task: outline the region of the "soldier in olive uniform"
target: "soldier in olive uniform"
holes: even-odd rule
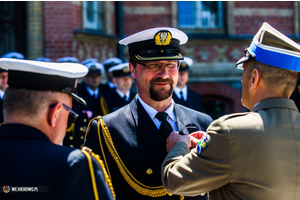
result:
[[[255,36],[252,42],[245,52],[245,56],[236,63],[237,68],[244,70],[241,80],[242,84],[242,104],[251,111],[249,112],[231,114],[221,117],[213,122],[207,129],[207,133],[192,133],[197,137],[184,137],[172,132],[167,140],[167,148],[169,152],[162,165],[162,180],[165,187],[172,193],[192,196],[208,191],[210,200],[257,199],[281,200],[286,199],[300,199],[299,173],[300,169],[300,114],[293,100],[289,99],[296,85],[300,70],[300,46],[296,43],[266,23],[264,23]],[[197,148],[188,149],[195,144]]]

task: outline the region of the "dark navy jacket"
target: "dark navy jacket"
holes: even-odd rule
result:
[[[131,102],[134,98],[136,94],[137,93],[135,93],[131,91],[130,92],[129,100],[127,101],[120,96],[116,91],[117,90],[115,90],[110,93],[110,94],[105,97],[109,110],[110,113],[115,111]]]
[[[81,97],[85,100],[87,104],[86,106],[80,105],[73,105],[73,110],[79,115],[75,122],[76,123],[71,126],[75,126],[72,128],[68,127],[66,134],[66,135],[63,141],[63,145],[72,147],[80,149],[84,141],[84,137],[88,123],[91,119],[99,115],[104,115],[102,106],[100,103],[100,98],[101,98],[103,94],[101,90],[101,87],[99,85],[99,92],[97,98],[92,97],[88,91],[87,91],[85,82],[83,82],[77,86],[77,95]]]
[[[166,140],[159,132],[152,120],[149,116],[136,97],[129,104],[112,113],[104,116],[103,119],[109,130],[116,149],[125,166],[136,179],[143,184],[149,186],[162,186],[161,175],[161,165],[167,153],[166,148]],[[207,115],[177,104],[175,104],[174,108],[179,131],[185,134],[189,134],[189,131],[187,127],[194,127],[191,131],[200,130],[205,131],[213,119]],[[106,158],[107,159],[117,200],[149,200],[154,198],[141,195],[131,188],[120,173],[119,169],[104,145]],[[97,133],[97,121],[95,120],[92,124],[84,145],[94,149],[92,150],[103,158],[101,153],[99,141]],[[179,200],[179,197],[175,195],[172,196],[166,195],[155,199],[160,200],[176,199]],[[147,170],[152,169],[152,174],[147,174]]]
[[[188,89],[187,94],[187,99],[186,101],[179,99],[175,93],[173,92],[173,97],[174,102],[185,106],[192,109],[196,110],[200,112],[204,112],[203,104],[202,100],[201,95],[192,90]]]
[[[86,157],[80,150],[54,144],[49,140],[47,136],[37,129],[29,126],[18,124],[3,124],[0,128],[0,187],[1,185],[0,199],[11,199],[15,200],[20,199],[41,200],[76,199],[80,200],[85,199],[94,199],[90,174]],[[102,171],[95,159],[92,158],[99,196],[101,200],[112,199],[111,193],[106,184],[103,177]],[[12,189],[16,187],[37,187],[39,192],[13,192]],[[5,186],[9,186],[11,191],[5,194],[1,188]]]

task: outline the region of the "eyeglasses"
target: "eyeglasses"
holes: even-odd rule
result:
[[[69,111],[68,122],[68,127],[73,123],[75,122],[78,116],[78,114],[73,111],[73,110],[63,103],[62,102],[63,107],[67,110]],[[52,108],[57,104],[52,104],[48,107]]]
[[[164,65],[166,69],[170,71],[174,70],[178,70],[180,65],[179,61],[171,61],[173,62],[161,63],[147,63],[135,62],[141,65],[145,66],[146,69],[150,71],[156,71],[160,70],[163,65]]]

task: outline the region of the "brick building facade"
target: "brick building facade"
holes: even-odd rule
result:
[[[182,54],[192,58],[194,62],[190,75],[189,84],[190,88],[201,94],[206,108],[206,112],[216,118],[221,115],[233,112],[241,112],[245,110],[240,102],[241,94],[240,80],[242,72],[234,68],[235,62],[243,55],[243,51],[250,43],[253,37],[263,22],[267,22],[296,41],[299,41],[299,3],[288,1],[227,1],[215,3],[221,16],[220,27],[215,28],[205,28],[182,26],[181,17],[190,14],[188,8],[184,10],[182,6],[189,6],[193,4],[195,9],[204,5],[194,2],[189,4],[175,1],[103,1],[98,3],[75,1],[48,1],[38,2],[27,2],[24,8],[26,13],[26,41],[25,48],[12,47],[8,48],[0,48],[0,53],[3,54],[7,51],[19,51],[25,55],[26,59],[34,59],[38,57],[48,57],[54,61],[58,58],[65,56],[75,56],[81,61],[87,58],[97,58],[99,62],[111,57],[119,57],[125,61],[128,61],[127,47],[122,47],[117,44],[119,40],[133,33],[149,28],[163,26],[179,28],[188,34],[189,40],[182,48]],[[92,29],[93,24],[87,25],[85,16],[94,17],[93,12],[90,16],[86,13],[92,4],[97,6],[100,21],[99,30]],[[19,9],[19,3],[15,1],[15,7]]]

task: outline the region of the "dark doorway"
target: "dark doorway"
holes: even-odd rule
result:
[[[206,113],[211,116],[214,120],[217,119],[222,116],[233,112],[233,101],[229,99],[225,98],[221,96],[213,95],[202,95],[203,105]]]
[[[26,14],[26,2],[20,1],[0,1],[0,53],[0,57],[4,54],[9,52],[13,52],[13,51],[21,53],[26,57],[26,43],[27,39],[26,34],[27,31],[26,28],[27,27],[26,22],[27,17]]]

